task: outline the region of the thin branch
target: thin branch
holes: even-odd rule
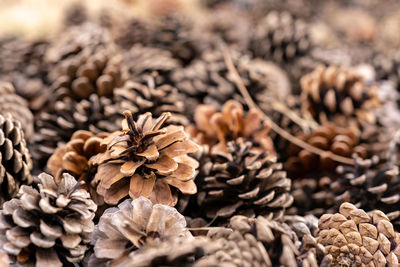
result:
[[[232,61],[231,57],[227,48],[225,48],[224,55],[225,62],[229,71],[233,76],[235,83],[243,97],[248,106],[258,111],[270,125],[271,129],[284,138],[290,142],[312,153],[316,154],[320,156],[328,157],[334,161],[348,165],[354,165],[354,160],[351,158],[345,157],[335,154],[330,151],[326,151],[318,148],[307,143],[299,139],[283,129],[269,118],[257,105],[253,100],[245,86]]]

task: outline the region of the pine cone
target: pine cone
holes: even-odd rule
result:
[[[282,164],[277,162],[276,155],[266,152],[261,152],[250,143],[239,139],[236,142],[232,141],[227,144],[226,154],[213,153],[205,158],[202,164],[202,168],[196,180],[199,190],[197,197],[197,203],[201,207],[195,210],[204,212],[206,217],[211,218],[217,217],[226,219],[236,214],[244,214],[251,216],[263,214],[276,218],[280,218],[283,214],[286,208],[292,204],[293,199],[290,194],[291,180],[286,177],[286,172],[282,170]]]
[[[140,251],[142,247],[151,246],[155,247],[164,239],[171,237],[191,240],[192,236],[186,227],[186,222],[183,216],[174,208],[160,204],[153,205],[149,199],[143,197],[139,197],[134,200],[128,199],[124,201],[116,207],[107,209],[102,216],[93,235],[94,254],[90,257],[89,266],[97,266],[101,264],[112,266],[115,264],[130,261],[129,254],[136,250]],[[129,266],[136,266],[129,262]]]
[[[358,136],[350,129],[339,128],[335,124],[327,123],[314,130],[309,134],[300,133],[297,137],[311,145],[326,151],[326,154],[319,156],[305,149],[303,149],[293,144],[290,144],[287,150],[286,168],[291,176],[300,176],[306,174],[315,173],[319,171],[332,171],[337,165],[330,157],[330,153],[331,153],[346,157],[351,157],[355,153],[364,158],[368,156],[368,149],[365,144],[361,144]]]
[[[91,197],[98,206],[104,205],[104,199],[96,193],[96,187],[91,183],[97,170],[89,165],[89,161],[92,156],[105,152],[106,148],[106,145],[101,143],[103,139],[108,136],[108,133],[102,133],[94,134],[88,131],[82,130],[77,130],[72,136],[70,141],[63,146],[59,146],[47,162],[47,167],[49,171],[57,180],[61,179],[63,173],[68,173],[75,177],[79,181],[85,182],[84,188],[90,193]]]
[[[375,123],[376,119],[371,109],[379,107],[379,100],[376,93],[377,88],[373,86],[366,86],[361,76],[348,69],[340,68],[334,66],[326,67],[320,66],[310,73],[302,77],[301,81],[303,108],[303,112],[311,116],[319,122],[323,123],[327,121],[334,121],[342,127],[347,127],[352,121],[348,119],[356,120],[360,124],[371,123]]]
[[[127,81],[123,87],[115,89],[114,94],[114,101],[120,110],[129,110],[134,114],[142,114],[149,112],[153,114],[153,116],[159,116],[164,112],[171,112],[173,121],[171,119],[170,123],[174,124],[185,125],[190,124],[185,114],[185,106],[183,96],[178,93],[177,89],[167,84],[159,85],[156,80],[159,77],[157,73],[147,75],[142,74],[143,81],[138,82],[132,81]],[[133,119],[138,119],[135,115]]]
[[[0,114],[4,116],[9,113],[17,120],[21,122],[21,125],[27,139],[31,137],[33,133],[33,115],[29,109],[26,100],[19,96],[15,94],[14,87],[9,83],[4,82],[0,82]]]
[[[84,24],[84,25],[71,28],[70,32],[66,33],[66,38],[59,40],[48,52],[48,57],[50,61],[56,63],[49,75],[55,95],[56,100],[61,99],[66,96],[72,97],[77,100],[87,98],[93,93],[103,96],[111,96],[115,87],[121,86],[126,78],[126,72],[122,63],[122,58],[116,54],[116,50],[113,46],[107,33],[102,29],[98,29],[91,24]]]
[[[251,141],[253,145],[263,152],[266,151],[273,154],[275,153],[272,141],[268,135],[269,127],[262,119],[260,113],[255,110],[250,110],[246,115],[242,105],[234,100],[228,100],[222,107],[221,112],[218,112],[214,107],[205,105],[199,105],[196,109],[194,116],[195,125],[190,125],[187,129],[191,135],[201,145],[207,144],[210,148],[210,153],[226,153],[228,141],[233,141],[241,137],[246,141]]]
[[[309,35],[307,25],[302,20],[293,18],[289,13],[285,12],[280,13],[272,10],[256,27],[255,31],[251,39],[250,48],[255,56],[275,61],[281,64],[287,63],[295,59],[306,55],[312,45]]]
[[[112,100],[105,97],[100,97],[93,93],[88,99],[84,99],[78,102],[70,98],[65,98],[61,101],[57,101],[54,105],[48,112],[44,112],[40,114],[36,121],[36,132],[32,138],[31,147],[32,158],[37,162],[35,164],[39,169],[45,165],[48,159],[54,152],[57,147],[69,141],[74,132],[80,130],[88,130],[96,134],[102,132],[111,132],[117,130],[123,118],[116,106],[112,104]]]
[[[330,266],[397,266],[399,262],[400,250],[399,244],[400,234],[394,231],[393,226],[385,214],[378,210],[373,211],[368,214],[363,209],[358,209],[353,205],[346,202],[340,206],[339,213],[333,214],[324,214],[319,221],[319,242],[324,245],[328,254],[326,258],[330,260]]]
[[[162,124],[171,117],[171,113],[164,113],[157,119],[153,121],[151,113],[140,115],[136,123],[131,112],[125,110],[124,114],[126,118],[123,122],[123,130],[115,132],[101,142],[107,145],[107,151],[96,155],[88,162],[98,167],[93,183],[98,183],[97,192],[105,197],[105,202],[109,204],[115,204],[128,195],[134,199],[141,196],[148,197],[154,203],[159,203],[174,206],[177,202],[177,196],[178,190],[184,194],[193,194],[197,192],[196,186],[193,180],[195,176],[195,170],[198,166],[198,162],[186,154],[197,152],[198,147],[194,142],[190,141],[182,126],[171,125],[161,129]]]
[[[38,190],[28,186],[22,186],[18,196],[5,203],[0,213],[0,245],[5,252],[20,264],[36,264],[36,266],[64,266],[68,264],[80,262],[84,256],[94,228],[93,219],[96,206],[86,191],[78,188],[81,184],[68,174],[64,174],[60,183],[56,183],[53,177],[43,172],[39,177]]]
[[[21,123],[17,121],[10,116],[4,116],[0,115],[0,186],[1,190],[0,195],[0,208],[5,201],[9,200],[16,195],[21,184],[29,184],[33,181],[30,172],[32,168],[32,164],[30,156],[21,127]]]
[[[200,266],[219,266],[224,263],[228,266],[297,266],[296,256],[300,254],[297,248],[298,244],[296,244],[297,240],[296,234],[286,224],[268,219],[260,216],[256,218],[249,218],[242,216],[233,216],[230,221],[230,226],[233,230],[225,229],[211,230],[208,235],[215,242],[222,242],[222,248],[212,255],[201,258],[197,263]],[[301,266],[301,261],[298,265]]]

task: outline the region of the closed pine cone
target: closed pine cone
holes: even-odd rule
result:
[[[330,262],[330,266],[398,266],[400,253],[400,234],[394,230],[393,226],[385,214],[378,210],[373,211],[367,214],[364,210],[360,209],[349,203],[345,202],[340,206],[339,213],[333,214],[324,214],[319,221],[319,241],[325,248],[328,253],[326,257]]]
[[[94,254],[89,258],[89,266],[96,266],[99,264],[107,264],[107,266],[133,266],[129,254],[134,251],[139,250],[147,246],[156,246],[164,239],[169,238],[192,239],[192,236],[186,227],[186,222],[184,217],[176,209],[166,205],[158,204],[153,205],[151,201],[144,197],[139,197],[134,200],[128,199],[119,204],[118,207],[110,208],[105,211],[100,220],[93,235]],[[131,264],[124,265],[128,262]]]
[[[25,185],[21,187],[18,197],[6,202],[0,212],[0,247],[15,261],[22,265],[36,264],[36,266],[64,266],[80,262],[84,256],[94,228],[93,218],[96,207],[95,203],[90,199],[89,193],[82,189],[78,189],[80,184],[69,174],[64,174],[60,183],[56,183],[53,177],[43,172],[39,177],[38,189]]]
[[[226,153],[227,149],[227,144],[229,141],[233,141],[241,137],[246,141],[250,141],[261,151],[265,151],[274,154],[274,149],[272,141],[268,134],[270,128],[267,123],[263,121],[260,113],[256,110],[251,109],[250,111],[245,112],[241,104],[233,100],[228,100],[222,107],[221,111],[219,113],[213,106],[205,105],[200,105],[196,108],[194,116],[195,125],[188,126],[187,130],[196,141],[202,145],[209,145],[211,153]]]
[[[40,169],[45,165],[48,159],[54,152],[57,147],[68,142],[75,131],[82,130],[88,130],[96,134],[102,132],[110,132],[118,130],[123,117],[117,107],[113,104],[111,99],[93,94],[88,99],[84,99],[78,102],[70,98],[65,98],[61,101],[57,101],[49,111],[41,113],[36,120],[36,131],[34,135],[30,146],[33,159],[35,160],[35,166]]]
[[[187,125],[189,122],[185,114],[185,106],[183,96],[178,93],[177,89],[172,86],[165,84],[160,84],[156,81],[159,76],[158,73],[154,72],[150,74],[142,74],[140,81],[127,81],[123,87],[115,89],[114,94],[114,100],[120,110],[129,110],[134,114],[142,114],[149,112],[158,117],[164,112],[171,112],[173,121],[169,120],[171,124]],[[133,119],[138,119],[135,115]]]
[[[226,266],[243,266],[247,267],[254,266],[263,266],[267,267],[278,266],[284,266],[293,267],[302,266],[300,260],[298,263],[296,258],[300,253],[297,248],[299,244],[296,235],[287,224],[271,220],[261,216],[254,218],[236,215],[230,219],[230,224],[231,230],[227,229],[221,229],[211,230],[208,235],[213,241],[222,243],[222,248],[213,254],[202,258],[197,262],[198,266],[219,266],[219,264],[226,264]]]
[[[0,195],[0,208],[5,201],[9,200],[17,194],[21,184],[29,184],[33,181],[30,172],[32,168],[32,164],[29,152],[25,141],[23,132],[21,128],[21,123],[12,118],[10,115],[6,116],[0,115],[0,186],[1,190]]]
[[[296,176],[303,175],[311,171],[315,172],[319,170],[326,171],[334,170],[337,165],[330,157],[331,153],[346,157],[351,157],[354,152],[362,157],[366,157],[368,154],[368,150],[366,146],[362,144],[359,144],[359,137],[350,129],[344,129],[330,123],[327,123],[307,134],[302,133],[296,136],[311,145],[326,151],[326,153],[320,156],[299,147],[293,144],[290,144],[287,150],[287,155],[288,157],[285,164],[290,175],[294,175]]]
[[[154,203],[159,203],[174,206],[177,202],[177,196],[178,190],[184,194],[194,194],[198,191],[193,180],[195,176],[195,170],[198,166],[198,162],[186,154],[198,151],[198,146],[189,139],[182,126],[171,125],[161,128],[164,123],[171,117],[171,113],[163,113],[158,119],[153,120],[151,113],[140,115],[136,123],[131,112],[124,111],[123,131],[116,131],[103,140],[102,144],[108,145],[106,152],[98,154],[90,159],[89,163],[97,167],[97,172],[93,182],[97,184],[97,192],[104,197],[106,204],[115,204],[128,195],[134,199],[142,196],[147,197]]]
[[[96,170],[96,169],[89,165],[89,161],[92,156],[105,152],[106,148],[106,145],[101,143],[103,139],[108,136],[108,133],[102,132],[103,133],[94,134],[91,132],[83,130],[77,130],[72,136],[70,141],[66,144],[57,148],[54,153],[47,162],[47,167],[49,171],[57,180],[61,179],[63,173],[67,172],[73,176],[79,181],[85,182],[84,186],[90,194],[95,203],[99,206],[104,204],[103,198],[96,193],[96,185],[92,183]]]
[[[12,84],[0,81],[0,114],[4,116],[9,113],[17,120],[21,122],[21,125],[24,132],[26,138],[28,139],[32,136],[33,132],[33,115],[29,109],[26,100],[16,94],[14,88]]]
[[[241,139],[227,143],[227,153],[220,154],[213,153],[204,159],[201,170],[196,180],[199,190],[197,197],[197,204],[201,207],[197,210],[202,210],[207,218],[213,218],[217,216],[226,220],[236,214],[244,214],[251,216],[262,214],[269,215],[274,218],[280,218],[283,214],[286,208],[292,204],[293,199],[289,192],[291,187],[291,180],[286,177],[286,172],[282,170],[282,164],[277,162],[276,156],[268,152],[263,152],[254,147],[251,142],[245,142]]]
[[[303,112],[321,123],[328,121],[333,121],[342,127],[347,127],[354,121],[359,124],[371,123],[375,123],[376,119],[372,110],[380,105],[375,86],[368,86],[364,83],[363,78],[352,71],[348,69],[333,66],[327,67],[319,66],[312,72],[302,77],[301,81]]]
[[[88,23],[81,26],[72,27],[64,36],[50,47],[47,54],[47,59],[55,65],[49,75],[55,95],[55,99],[60,99],[66,96],[70,96],[78,100],[87,98],[93,93],[102,96],[111,96],[115,87],[121,86],[126,78],[125,70],[122,63],[122,59],[117,54],[116,48],[112,44],[106,31],[98,26]]]
[[[256,27],[251,40],[250,47],[255,56],[275,61],[281,64],[287,63],[295,59],[306,55],[312,46],[312,44],[309,36],[308,27],[302,20],[293,18],[289,13],[285,12],[280,13],[275,11],[272,11],[267,14],[265,18],[260,21]]]

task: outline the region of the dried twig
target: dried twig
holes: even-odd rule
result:
[[[354,160],[351,158],[345,157],[335,154],[330,151],[326,151],[313,146],[299,139],[283,129],[269,118],[257,105],[253,100],[245,86],[233,63],[229,52],[227,48],[225,48],[224,55],[225,62],[229,71],[232,75],[235,83],[243,97],[246,103],[249,107],[254,109],[261,113],[264,118],[270,125],[272,130],[290,142],[312,153],[316,154],[320,156],[328,157],[334,161],[348,165],[354,165]]]

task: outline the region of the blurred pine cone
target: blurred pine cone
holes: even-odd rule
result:
[[[17,120],[21,122],[21,126],[24,132],[26,138],[28,139],[32,136],[33,132],[33,115],[29,109],[28,104],[25,99],[15,93],[15,90],[12,84],[0,81],[0,114],[4,116],[9,113]]]
[[[79,182],[82,181],[86,183],[82,186],[90,193],[92,199],[99,207],[104,204],[103,198],[96,193],[96,185],[91,184],[97,169],[95,169],[89,165],[89,161],[92,156],[105,152],[106,148],[106,144],[102,144],[103,139],[108,136],[108,133],[102,132],[103,133],[94,134],[91,132],[83,130],[77,130],[72,136],[70,141],[66,144],[57,148],[47,162],[47,168],[51,174],[55,177],[57,181],[61,179],[63,173],[67,172],[76,178]]]
[[[130,110],[134,115],[135,120],[139,114],[143,114],[149,112],[158,117],[164,112],[171,112],[172,116],[170,124],[186,125],[190,123],[186,117],[184,99],[182,95],[180,95],[176,88],[166,84],[160,86],[157,82],[157,78],[160,76],[156,73],[145,75],[143,73],[141,82],[127,81],[122,88],[116,88],[114,92],[114,101],[120,110]]]
[[[56,183],[53,177],[43,172],[39,177],[38,189],[25,185],[20,188],[19,196],[3,204],[3,208],[0,212],[0,246],[17,264],[43,266],[64,266],[80,262],[84,256],[94,228],[93,218],[96,207],[95,203],[90,199],[90,195],[84,189],[78,189],[79,185],[73,177],[68,174],[64,174],[60,183]]]
[[[373,109],[379,106],[379,99],[377,96],[377,88],[374,86],[369,86],[365,84],[362,77],[358,75],[350,69],[340,68],[334,66],[326,67],[320,66],[312,72],[302,77],[301,81],[303,106],[302,108],[304,113],[311,116],[319,122],[323,123],[327,121],[333,121],[342,127],[347,127],[351,123],[356,124],[375,123],[376,119],[373,113]]]
[[[47,60],[55,65],[49,74],[49,78],[52,83],[52,87],[54,91],[54,98],[57,100],[67,96],[72,97],[77,100],[87,98],[93,93],[103,96],[111,96],[115,87],[121,86],[126,78],[126,72],[123,66],[121,57],[117,54],[117,50],[113,45],[108,34],[105,30],[94,24],[87,23],[80,26],[72,27],[65,33],[61,39],[54,42],[47,52]]]
[[[88,130],[96,134],[102,132],[111,132],[118,129],[123,117],[117,107],[113,104],[111,99],[104,97],[100,97],[96,94],[92,94],[88,99],[84,99],[78,102],[68,97],[56,102],[53,107],[46,112],[41,113],[35,121],[36,131],[34,135],[30,146],[33,159],[36,161],[35,165],[39,169],[46,165],[47,160],[54,152],[57,147],[69,141],[74,132],[80,130]]]
[[[195,125],[188,126],[187,130],[191,135],[199,144],[209,146],[210,153],[227,153],[227,142],[234,141],[240,138],[252,142],[254,149],[263,152],[275,153],[272,141],[268,134],[270,128],[266,122],[262,120],[260,113],[256,110],[252,110],[245,112],[241,104],[233,100],[228,100],[222,107],[220,113],[213,106],[203,105],[197,106],[194,116]]]
[[[256,218],[248,218],[244,216],[233,216],[230,221],[231,230],[227,229],[221,229],[211,230],[208,235],[213,241],[222,243],[222,248],[213,254],[202,258],[196,263],[200,266],[214,266],[226,264],[226,266],[264,266],[268,267],[277,266],[317,266],[314,258],[315,265],[311,265],[303,260],[296,260],[301,255],[298,249],[299,245],[296,235],[287,224],[270,220],[264,217],[259,216]]]
[[[301,133],[295,136],[313,146],[321,149],[327,151],[326,154],[319,156],[305,149],[303,149],[291,143],[286,150],[287,156],[285,166],[291,176],[297,176],[324,171],[332,171],[338,165],[330,157],[330,153],[346,157],[351,157],[355,153],[364,158],[368,156],[368,149],[365,144],[360,144],[358,136],[350,129],[346,129],[338,127],[335,124],[327,123],[314,130],[309,134]]]
[[[199,174],[196,179],[196,183],[198,186],[197,203],[200,207],[195,211],[204,213],[204,216],[211,219],[217,217],[225,220],[236,214],[244,214],[248,216],[261,215],[267,215],[275,219],[282,216],[286,208],[292,204],[293,199],[290,194],[291,180],[286,177],[286,172],[282,170],[282,164],[277,162],[276,156],[266,151],[262,152],[257,149],[251,142],[245,142],[240,139],[236,141],[232,141],[227,144],[226,153],[213,153],[202,160],[202,167]]]
[[[32,164],[29,152],[26,143],[23,132],[21,128],[21,123],[10,116],[11,115],[5,116],[0,115],[0,186],[1,190],[0,195],[0,208],[4,202],[9,200],[17,194],[21,184],[29,184],[33,181],[30,172],[32,168]]]
[[[267,14],[265,18],[260,21],[256,27],[250,42],[250,46],[251,50],[256,57],[264,58],[268,60],[272,60],[280,64],[284,64],[307,54],[312,46],[312,44],[309,36],[308,27],[302,20],[293,18],[289,13],[272,11]]]
[[[147,197],[154,203],[159,203],[174,206],[177,202],[177,196],[178,190],[184,194],[194,194],[198,191],[193,180],[195,176],[195,170],[198,166],[198,162],[186,154],[198,151],[198,146],[189,139],[182,126],[171,125],[161,128],[165,121],[171,117],[171,113],[164,113],[154,121],[150,112],[140,115],[136,123],[131,112],[124,111],[123,131],[116,131],[103,140],[102,144],[107,144],[106,152],[98,154],[90,159],[89,163],[98,167],[93,183],[97,184],[97,192],[104,197],[106,204],[116,204],[128,195],[134,199],[143,196]]]
[[[130,257],[130,253],[136,250],[141,251],[142,247],[155,247],[163,240],[169,238],[177,238],[190,241],[193,237],[186,227],[186,222],[184,217],[174,208],[160,204],[153,205],[151,201],[144,197],[139,197],[134,200],[128,199],[119,204],[118,207],[110,208],[105,211],[100,220],[93,235],[94,254],[89,258],[89,266],[95,266],[102,265],[113,266],[116,264],[121,264],[121,266],[133,266],[131,261],[135,259]]]
[[[327,252],[326,260],[330,261],[329,266],[396,266],[399,264],[400,238],[400,234],[394,230],[393,226],[385,214],[378,210],[373,211],[368,214],[363,210],[358,208],[347,202],[340,206],[339,213],[333,214],[324,214],[319,221],[319,242],[324,245]]]

